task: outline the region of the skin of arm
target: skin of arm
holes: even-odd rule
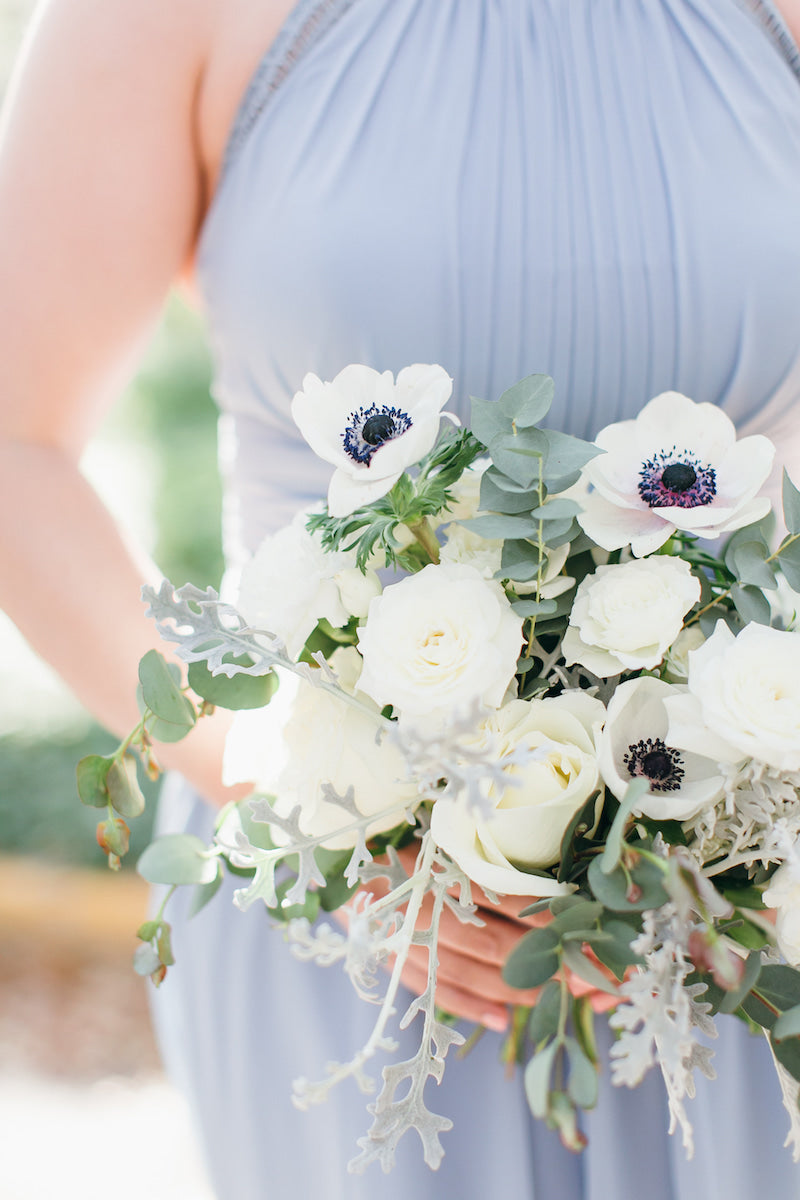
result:
[[[203,205],[203,180],[196,151],[196,104],[211,13],[191,0],[173,0],[166,8],[154,0],[52,0],[39,15],[0,132],[0,335],[3,370],[0,391],[0,604],[88,707],[119,735],[136,724],[135,687],[139,657],[160,640],[139,599],[141,583],[158,579],[158,572],[127,544],[77,467],[80,453],[97,420],[125,382],[157,320],[165,294],[190,257]],[[165,765],[179,767],[206,795],[220,803],[227,798],[220,782],[221,735],[205,720],[187,741],[162,753]]]

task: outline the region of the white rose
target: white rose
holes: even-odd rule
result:
[[[364,616],[371,597],[380,591],[380,582],[373,571],[364,576],[355,568],[355,552],[326,552],[318,535],[313,535],[305,528],[309,513],[302,510],[290,524],[264,540],[242,572],[237,609],[252,627],[269,631],[285,642],[290,657],[296,660],[320,619],[324,618],[334,627],[345,626],[351,615]],[[354,574],[361,576],[361,582],[354,581]]]
[[[276,797],[275,809],[285,816],[297,805],[301,806],[300,825],[305,834],[316,837],[332,834],[325,842],[326,848],[341,849],[355,845],[355,832],[336,834],[355,819],[340,807],[324,800],[324,785],[329,784],[342,797],[352,785],[356,807],[364,817],[395,805],[394,812],[368,825],[367,837],[391,829],[404,819],[404,811],[415,807],[422,798],[414,784],[409,782],[405,763],[398,749],[385,738],[376,742],[377,721],[367,713],[357,710],[335,696],[293,676],[284,678],[271,706],[236,714],[225,749],[225,782],[253,782],[258,791]],[[338,666],[336,653],[330,661],[335,670]],[[349,665],[342,670],[343,677],[349,674]]]
[[[774,629],[754,623],[747,626],[735,638],[724,622],[719,620],[712,636],[698,649],[690,653],[689,694],[670,700],[667,706],[670,716],[670,736],[676,745],[692,749],[699,746],[722,761],[736,762],[748,757],[781,771],[800,771],[800,633]]]
[[[403,719],[429,717],[445,720],[450,712],[467,709],[476,699],[488,707],[499,707],[514,677],[522,640],[522,621],[513,611],[500,584],[485,580],[471,566],[431,565],[389,587],[371,603],[365,626],[359,632],[359,649],[365,662],[358,687],[380,706],[391,704]]]
[[[722,793],[724,781],[716,761],[699,754],[686,752],[671,745],[668,734],[669,721],[665,700],[686,690],[649,676],[644,676],[619,684],[608,705],[607,720],[599,741],[599,768],[608,787],[618,799],[622,799],[631,781],[636,778],[646,778],[651,789],[641,800],[635,811],[656,820],[687,820],[716,802]]]
[[[314,373],[305,376],[302,389],[292,400],[292,415],[302,434],[316,454],[336,468],[328,490],[328,509],[332,516],[343,517],[388,493],[406,468],[420,461],[434,446],[443,414],[458,424],[456,417],[440,412],[452,393],[452,381],[440,365],[413,365],[400,370],[396,383],[390,371],[380,373],[370,367],[354,364],[344,368],[332,382],[323,383]]]
[[[546,897],[569,893],[572,887],[530,873],[531,869],[542,869],[558,862],[562,837],[577,810],[598,790],[600,780],[596,757],[596,741],[605,716],[603,703],[581,692],[567,692],[558,697],[531,701],[511,701],[483,722],[486,740],[501,761],[518,749],[536,752],[532,760],[507,767],[503,774],[520,782],[520,786],[491,787],[487,794],[495,809],[489,821],[467,811],[462,803],[440,800],[434,804],[431,822],[432,837],[478,885],[502,894]]]
[[[562,647],[567,664],[580,663],[599,677],[610,677],[620,672],[655,668],[680,632],[684,616],[700,598],[700,583],[684,560],[667,556],[657,556],[621,564],[602,566],[579,584]]]
[[[800,966],[800,876],[794,863],[784,863],[770,879],[768,888],[763,892],[763,900],[768,907],[776,910],[776,918],[775,931],[779,949],[788,963],[793,966]]]
[[[349,615],[361,618],[366,616],[372,599],[381,593],[382,585],[378,576],[374,570],[363,572],[358,567],[349,567],[337,572],[334,577],[343,607]]]
[[[595,442],[604,452],[586,465],[582,478],[594,488],[582,501],[585,510],[577,519],[591,540],[609,551],[629,545],[637,557],[654,552],[677,528],[708,539],[741,528],[763,517],[769,510],[769,499],[756,496],[769,475],[776,449],[766,436],[757,435],[737,440],[734,424],[718,407],[709,403],[697,403],[676,392],[666,392],[650,401],[635,418],[607,426],[598,435]]]

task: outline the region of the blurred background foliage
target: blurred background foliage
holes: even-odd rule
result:
[[[86,451],[83,468],[117,518],[146,549],[171,581],[218,585],[222,568],[220,540],[220,488],[216,465],[216,411],[209,394],[210,365],[201,320],[182,300],[173,296],[137,376],[109,414]],[[98,814],[79,805],[75,782],[75,764],[85,753],[104,753],[116,744],[23,642],[13,625],[0,612],[0,852],[27,852],[62,864],[105,867],[105,858],[93,839]],[[33,0],[0,0],[0,96],[5,92],[13,64],[34,6]],[[149,817],[133,823],[132,853],[125,861],[132,864],[148,838],[156,786],[148,785]]]

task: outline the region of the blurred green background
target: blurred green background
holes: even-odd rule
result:
[[[218,586],[222,567],[220,540],[220,489],[216,466],[216,410],[209,396],[209,360],[200,319],[178,298],[173,297],[135,380],[121,397],[86,451],[83,468],[106,502],[173,582]],[[79,805],[75,784],[75,764],[86,753],[105,753],[116,744],[23,642],[13,625],[0,613],[0,851],[30,853],[64,864],[105,867],[105,858],[93,840],[98,814]],[[4,90],[33,6],[30,0],[0,0],[0,89]],[[143,818],[133,824],[132,851],[126,862],[133,863],[149,834],[149,819]],[[155,788],[148,786],[148,810],[151,820]]]

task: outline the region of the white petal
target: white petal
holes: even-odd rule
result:
[[[637,428],[643,445],[651,446],[650,454],[675,447],[679,453],[685,449],[694,454],[704,463],[715,465],[735,442],[736,436],[734,424],[718,406],[707,403],[697,403],[677,392],[666,392],[656,397],[646,405],[637,418]]]
[[[337,469],[334,473],[329,484],[327,500],[329,513],[334,517],[348,516],[357,509],[378,499],[389,492],[402,472],[380,478],[366,477],[364,473],[355,478],[345,471]]]
[[[582,639],[578,630],[575,626],[569,625],[562,640],[562,650],[567,666],[578,663],[601,678],[608,678],[622,673],[624,668],[620,659],[610,653],[595,646],[587,645]]]
[[[619,549],[629,544],[634,538],[649,537],[663,534],[659,545],[670,536],[671,528],[650,508],[639,510],[619,507],[595,492],[586,497],[586,508],[576,517],[582,529],[598,546],[608,551]]]

